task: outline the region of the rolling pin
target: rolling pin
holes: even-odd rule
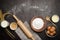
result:
[[[12,16],[16,19],[17,23],[19,26],[23,31],[26,35],[27,37],[33,40],[35,40],[32,34],[24,24],[21,20],[20,20],[14,15]]]

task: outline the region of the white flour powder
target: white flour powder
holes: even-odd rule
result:
[[[33,27],[36,29],[41,29],[43,27],[44,23],[43,19],[41,18],[35,18],[32,22]]]

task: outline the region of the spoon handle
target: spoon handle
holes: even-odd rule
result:
[[[3,17],[2,10],[0,10],[0,23],[3,19]]]
[[[54,23],[50,21],[55,27],[57,25],[55,24]]]

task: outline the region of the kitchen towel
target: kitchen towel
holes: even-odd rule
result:
[[[28,38],[19,27],[14,31],[18,34],[17,35],[22,39],[20,40],[32,40]],[[38,34],[37,34],[33,31],[32,30],[30,27],[29,23],[26,21],[24,23],[25,25],[33,35],[33,36],[35,39],[36,40],[42,40],[39,36]]]

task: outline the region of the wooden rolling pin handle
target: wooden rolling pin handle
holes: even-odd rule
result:
[[[23,31],[26,35],[27,36],[33,40],[34,40],[32,33],[31,33],[21,20],[20,20],[14,15],[12,16],[16,19],[17,23],[19,26]]]
[[[30,39],[35,40],[33,37]]]

